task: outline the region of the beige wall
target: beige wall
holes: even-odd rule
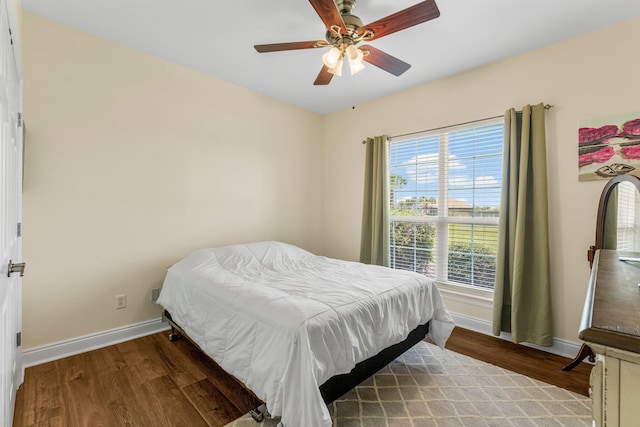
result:
[[[160,287],[166,267],[196,248],[256,240],[276,239],[293,243],[314,251],[318,251],[321,192],[320,168],[322,121],[321,116],[43,19],[25,12],[23,16],[23,62],[25,86],[26,152],[24,202],[24,257],[30,270],[24,279],[24,349],[160,317],[160,309],[148,299],[151,287]],[[114,310],[116,294],[127,294],[127,309]]]
[[[338,113],[325,117],[324,172],[324,248],[329,256],[354,260],[358,258],[364,150],[360,142],[363,138],[380,134],[397,135],[499,115],[508,108],[543,102],[555,105],[547,114],[547,139],[553,299],[556,337],[577,342],[577,332],[589,274],[585,251],[594,241],[597,202],[605,181],[578,182],[577,173],[577,129],[579,121],[583,119],[640,111],[640,80],[638,76],[640,57],[635,54],[640,33],[640,18],[581,37],[515,57],[359,106],[355,109]],[[463,303],[457,298],[447,296],[447,306],[459,313],[490,320],[492,314],[485,304]]]

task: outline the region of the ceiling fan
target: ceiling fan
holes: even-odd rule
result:
[[[410,68],[409,64],[369,45],[355,46],[361,42],[368,42],[439,17],[440,13],[434,0],[427,0],[366,25],[356,16],[351,13],[355,7],[356,0],[309,0],[317,13],[327,28],[325,40],[293,42],[257,45],[253,47],[260,53],[314,48],[331,47],[322,57],[324,64],[313,85],[328,85],[334,75],[341,75],[344,57],[348,60],[352,75],[364,69],[363,61],[372,64],[398,77]]]

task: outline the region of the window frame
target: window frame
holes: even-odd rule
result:
[[[449,248],[451,244],[449,240],[449,228],[450,224],[485,225],[499,227],[500,214],[496,216],[449,216],[449,161],[450,157],[449,142],[450,134],[457,131],[471,130],[484,127],[504,124],[502,116],[495,118],[480,120],[463,124],[444,127],[429,131],[389,138],[389,150],[392,151],[392,144],[399,143],[418,138],[424,138],[437,136],[438,142],[438,200],[447,200],[447,203],[438,203],[437,215],[396,215],[391,212],[393,206],[389,205],[389,217],[390,253],[393,248],[394,223],[399,221],[418,224],[433,224],[435,231],[435,240],[433,248],[435,260],[435,276],[434,281],[440,289],[445,290],[466,300],[470,297],[488,302],[492,302],[494,287],[489,287],[452,281],[448,280]],[[504,140],[502,136],[500,147],[500,165],[499,172],[500,186],[497,190],[499,207],[501,203]],[[389,174],[386,182],[392,181],[390,176],[392,156],[389,154]],[[394,259],[392,252],[389,257],[392,264]],[[414,238],[414,249],[418,247]]]

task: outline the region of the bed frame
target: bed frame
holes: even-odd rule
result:
[[[328,404],[334,401],[374,374],[421,341],[425,338],[429,330],[429,324],[426,323],[419,326],[409,333],[406,339],[379,352],[378,354],[355,365],[351,372],[334,376],[328,380],[319,387],[320,391],[325,403]],[[163,316],[171,326],[171,332],[169,336],[170,341],[175,341],[181,336],[185,337],[197,347],[206,355],[206,354],[184,331],[172,318],[168,311],[164,309]],[[252,417],[257,421],[262,421],[265,411],[264,405],[262,405],[251,412]]]

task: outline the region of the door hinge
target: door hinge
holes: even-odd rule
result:
[[[21,347],[21,332],[18,332],[17,335],[17,347]]]
[[[18,223],[17,224],[17,237],[21,237],[22,233],[22,223],[20,222]]]
[[[21,112],[19,112],[18,111],[17,116],[18,127],[22,127],[23,125],[23,116]]]

